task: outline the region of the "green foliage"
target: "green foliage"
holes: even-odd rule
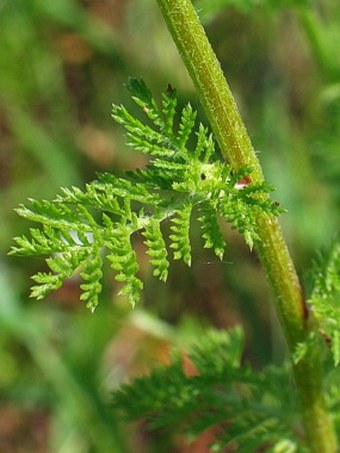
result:
[[[219,258],[223,257],[225,242],[219,226],[219,218],[224,218],[243,234],[251,249],[258,238],[256,218],[259,211],[277,216],[282,210],[277,204],[270,201],[268,194],[272,189],[266,184],[251,184],[251,168],[243,168],[236,172],[216,158],[213,138],[202,124],[198,125],[196,145],[191,145],[196,115],[189,103],[184,107],[177,123],[176,114],[177,101],[175,92],[170,85],[162,97],[160,109],[143,81],[132,79],[128,87],[133,99],[148,117],[148,123],[144,123],[130,114],[124,106],[113,105],[113,119],[124,126],[128,144],[135,149],[150,156],[150,161],[146,168],[127,173],[125,179],[104,173],[82,190],[76,187],[64,188],[54,201],[40,201],[30,200],[30,207],[20,206],[17,213],[31,221],[42,224],[42,229],[31,229],[31,239],[24,236],[14,238],[17,244],[10,252],[15,255],[48,255],[46,262],[52,272],[40,273],[32,277],[36,284],[32,289],[31,296],[40,299],[57,288],[79,268],[83,281],[81,298],[92,311],[97,306],[100,293],[104,250],[115,274],[115,279],[123,284],[120,294],[126,296],[133,305],[138,302],[143,284],[137,275],[139,267],[131,236],[138,231],[142,232],[155,276],[164,282],[167,278],[169,263],[164,239],[160,226],[162,222],[171,219],[169,240],[175,259],[180,259],[190,266],[191,262],[190,224],[193,207],[199,208],[204,247],[213,249]]]
[[[319,264],[314,271],[314,288],[309,301],[316,319],[318,323],[321,333],[329,342],[335,365],[339,365],[340,361],[340,243],[336,242],[331,248],[326,259],[321,259]]]
[[[159,222],[155,219],[150,219],[149,223],[145,225],[143,234],[146,239],[145,244],[148,247],[147,252],[151,258],[150,262],[154,267],[153,275],[157,277],[161,280],[165,282],[167,280],[169,263],[167,257],[167,252],[165,242],[161,231]]]
[[[147,417],[151,429],[167,428],[184,431],[191,440],[204,431],[213,428],[216,438],[211,451],[224,451],[229,447],[237,447],[237,451],[247,453],[265,447],[268,452],[304,452],[303,440],[299,436],[301,427],[297,412],[295,392],[289,377],[288,367],[278,368],[268,367],[261,372],[256,372],[250,367],[241,363],[243,351],[243,331],[238,327],[228,332],[211,330],[189,349],[186,361],[190,361],[195,371],[194,375],[186,375],[180,353],[174,354],[171,365],[166,367],[157,367],[147,376],[135,379],[131,384],[125,385],[115,392],[113,398],[113,406],[120,410],[128,421]]]
[[[90,165],[101,166],[96,157],[73,159],[76,147],[72,145],[82,134],[84,123],[94,117],[107,138],[110,133],[105,122],[107,93],[118,87],[133,63],[152,80],[177,79],[184,92],[186,85],[176,54],[168,45],[168,33],[162,33],[163,25],[155,11],[155,2],[129,2],[129,7],[112,14],[115,23],[132,24],[132,28],[108,25],[108,15],[98,23],[95,8],[81,7],[77,0],[57,2],[14,0],[2,3],[0,28],[2,52],[1,79],[3,155],[1,236],[4,255],[12,231],[20,230],[20,220],[11,214],[13,203],[17,204],[23,192],[49,197],[55,186],[75,184],[79,186],[82,174],[91,172]],[[306,2],[275,0],[196,0],[199,16],[207,20],[222,8],[238,8],[249,13],[246,21],[235,22],[233,13],[226,18],[232,26],[223,40],[220,25],[227,28],[224,20],[209,29],[209,36],[224,50],[236,32],[235,52],[240,58],[228,58],[228,68],[236,74],[242,61],[242,70],[234,84],[247,109],[257,148],[264,150],[261,158],[271,179],[280,190],[280,197],[291,212],[288,242],[299,243],[297,259],[301,263],[324,238],[329,236],[339,219],[339,86],[339,54],[336,47],[339,40],[339,1],[325,2],[310,10],[317,34],[303,33],[301,44],[285,14],[278,21],[274,5],[286,6]],[[12,260],[3,261],[1,272],[1,377],[2,399],[23,406],[26,414],[28,398],[31,407],[48,407],[52,426],[49,442],[54,448],[121,451],[114,435],[114,422],[107,417],[103,392],[94,395],[93,401],[99,402],[97,413],[93,413],[86,402],[94,390],[103,386],[98,382],[88,387],[88,377],[94,377],[104,344],[103,334],[110,341],[115,320],[120,319],[116,311],[99,310],[94,317],[86,317],[79,323],[80,311],[63,309],[60,320],[54,304],[44,307],[52,313],[19,299],[24,292],[23,286],[33,260],[25,259],[20,267]],[[167,252],[159,220],[153,217],[140,233],[146,238],[147,228],[152,229],[152,240],[163,243],[146,246],[160,280],[166,280],[168,265]],[[202,223],[202,238],[222,259],[225,245],[214,208],[203,203],[194,211],[211,219]],[[91,52],[84,62],[69,63],[60,48],[66,37],[76,37],[80,34]],[[340,366],[333,380],[326,379],[327,397],[338,409],[335,421],[340,434]],[[116,199],[96,192],[96,210],[104,210],[114,220],[112,212]],[[104,251],[81,264],[87,274],[99,272]],[[37,371],[23,359],[23,354],[13,354],[19,341],[41,368]],[[49,255],[55,244],[45,225],[42,232],[35,230],[47,243],[41,254]],[[62,399],[54,402],[41,379],[46,374]],[[139,38],[152,28],[158,38],[149,41],[148,52],[144,52],[145,41]],[[288,49],[280,57],[280,65],[270,52],[265,52],[269,59],[264,59],[264,49],[278,49]],[[291,71],[291,55],[290,48],[301,64],[300,71]],[[281,441],[276,451],[290,452],[288,441]],[[72,351],[76,343],[78,358],[61,348],[62,343]],[[240,317],[249,312],[249,303],[240,305]],[[159,66],[165,48],[167,49],[166,68]],[[251,31],[251,43],[237,38]],[[264,341],[262,333],[252,339],[258,346]],[[37,388],[46,395],[32,404],[32,397],[37,399]],[[71,47],[72,56],[78,57],[79,45]],[[33,251],[30,238],[26,244],[28,256]],[[20,428],[16,437],[26,443]],[[260,291],[253,301],[266,297]],[[315,71],[319,59],[324,65],[319,65],[320,74]],[[73,387],[74,382],[81,387],[81,394]],[[255,324],[259,313],[251,313]],[[270,11],[263,8],[265,4],[274,6]],[[118,153],[117,160],[124,159],[125,154]],[[88,438],[93,438],[95,445],[88,445]],[[105,432],[114,437],[107,442]],[[76,401],[82,393],[85,402]],[[129,49],[122,44],[129,39]],[[306,59],[306,45],[311,47]],[[333,182],[334,197],[329,191]],[[76,431],[79,443],[73,442]],[[65,375],[65,358],[69,374]],[[64,423],[58,422],[58,417],[64,417]],[[213,228],[212,217],[217,220]]]

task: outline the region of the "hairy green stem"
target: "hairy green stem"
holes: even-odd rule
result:
[[[246,165],[254,169],[251,176],[253,182],[263,181],[263,173],[249,137],[219,63],[190,0],[157,0],[171,34],[197,90],[224,158],[236,169]],[[261,239],[257,245],[257,249],[275,296],[277,310],[285,333],[290,353],[292,355],[298,343],[304,340],[310,331],[301,286],[278,223],[276,219],[262,214],[258,219],[258,228]],[[294,375],[309,448],[312,452],[334,453],[336,449],[336,437],[330,417],[327,411],[322,393],[322,385],[319,353],[316,344],[297,365],[293,364]]]

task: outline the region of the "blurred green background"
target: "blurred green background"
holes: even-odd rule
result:
[[[223,263],[202,249],[196,224],[192,225],[193,267],[189,269],[177,262],[172,265],[168,284],[164,285],[150,278],[151,272],[139,237],[135,241],[141,261],[141,274],[146,282],[143,303],[133,313],[124,301],[116,297],[112,275],[107,271],[101,305],[92,316],[79,301],[79,283],[76,276],[45,301],[37,303],[29,299],[30,275],[44,267],[43,259],[20,259],[6,256],[13,236],[27,232],[28,225],[14,213],[14,208],[29,198],[52,198],[61,186],[82,184],[93,179],[98,171],[117,172],[144,164],[146,159],[125,147],[122,131],[110,118],[111,102],[122,103],[134,110],[124,86],[129,76],[142,77],[157,95],[170,83],[178,89],[181,103],[189,101],[199,109],[201,121],[205,121],[194,90],[167,31],[154,0],[0,0],[0,186],[1,208],[0,239],[0,451],[8,453],[53,452],[61,453],[182,451],[204,452],[204,445],[197,443],[189,449],[180,438],[170,439],[149,434],[144,426],[122,428],[108,405],[111,389],[131,376],[142,373],[156,361],[167,363],[171,343],[181,348],[209,323],[223,329],[241,322],[247,333],[246,359],[258,367],[272,360],[280,364],[286,352],[277,321],[270,304],[271,297],[255,253],[249,253],[241,238],[232,231],[226,231],[230,246]],[[281,217],[285,235],[308,293],[309,283],[308,273],[317,249],[325,247],[337,233],[340,201],[340,51],[340,4],[338,0],[197,0],[196,5],[234,93],[269,182],[277,188],[275,196],[289,212]]]

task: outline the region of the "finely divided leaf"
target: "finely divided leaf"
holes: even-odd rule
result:
[[[219,259],[222,260],[224,255],[225,247],[225,242],[223,237],[221,231],[216,215],[216,211],[208,204],[203,204],[200,208],[201,216],[197,219],[201,222],[202,235],[204,242],[204,248],[212,248]]]
[[[315,285],[309,301],[316,319],[320,327],[320,333],[329,340],[335,366],[339,365],[340,361],[340,242],[335,242],[331,248],[326,258],[320,259],[320,263],[315,267],[314,274]]]
[[[189,267],[191,264],[191,248],[189,232],[190,232],[190,219],[192,207],[189,203],[185,206],[183,206],[181,210],[176,211],[174,217],[171,219],[172,221],[171,229],[173,233],[169,236],[172,242],[170,246],[174,251],[174,260],[182,259]]]
[[[128,86],[133,99],[147,117],[147,123],[137,119],[123,106],[113,105],[113,119],[125,128],[128,144],[136,150],[149,155],[150,160],[146,168],[126,173],[125,178],[106,173],[99,174],[97,180],[87,184],[83,190],[75,187],[63,188],[54,201],[31,201],[28,206],[21,205],[17,211],[19,215],[42,225],[41,229],[31,228],[31,238],[25,236],[17,237],[11,251],[12,255],[47,255],[47,263],[53,273],[39,273],[33,278],[37,284],[32,289],[32,296],[40,299],[62,285],[63,281],[79,269],[82,280],[81,287],[83,291],[81,298],[92,311],[97,306],[102,286],[101,282],[104,255],[108,258],[114,271],[116,280],[124,283],[120,293],[126,295],[133,306],[139,299],[143,284],[137,275],[139,267],[133,245],[133,236],[138,232],[142,232],[155,276],[165,282],[169,263],[161,223],[170,219],[170,247],[174,250],[174,259],[182,259],[187,265],[191,265],[190,223],[193,207],[199,207],[204,248],[213,248],[217,256],[222,260],[225,244],[217,218],[223,217],[242,233],[250,248],[259,239],[256,229],[256,218],[260,210],[274,216],[283,211],[269,199],[270,187],[265,184],[252,184],[250,179],[251,169],[244,168],[233,174],[231,167],[218,160],[215,154],[215,142],[207,129],[200,123],[195,133],[196,113],[188,103],[176,118],[177,99],[175,90],[169,85],[161,100],[160,108],[143,80],[131,79]],[[191,141],[196,134],[196,144]]]
[[[136,254],[132,247],[130,238],[131,234],[131,229],[124,225],[112,225],[112,229],[109,233],[107,245],[109,249],[109,253],[107,257],[111,263],[111,267],[116,271],[115,279],[119,282],[123,282],[125,284],[119,292],[120,295],[127,296],[133,307],[140,299],[140,292],[143,287],[143,283],[136,275],[139,269],[139,267]],[[111,221],[107,220],[107,224],[109,225]]]
[[[147,254],[151,257],[150,261],[154,268],[153,275],[158,277],[161,280],[165,282],[167,280],[169,263],[167,257],[167,252],[166,247],[160,227],[160,222],[156,219],[150,219],[150,222],[146,224],[144,229],[143,236],[147,239],[144,242],[147,247]]]
[[[149,375],[136,379],[113,393],[113,404],[128,421],[146,418],[151,429],[166,428],[186,433],[191,440],[212,427],[215,438],[212,451],[240,451],[245,453],[263,450],[277,452],[285,445],[289,451],[304,452],[303,438],[296,427],[296,397],[289,383],[289,374],[286,367],[279,368],[269,367],[260,372],[241,364],[243,352],[243,331],[237,327],[228,332],[224,331],[211,330],[197,340],[186,353],[174,354],[170,366],[156,366]],[[187,376],[184,364],[189,362],[191,371]]]

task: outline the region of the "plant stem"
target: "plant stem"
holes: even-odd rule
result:
[[[232,94],[226,81],[219,63],[190,0],[157,0],[170,32],[197,90],[224,158],[236,169],[246,165],[254,169],[251,176],[253,182],[263,182],[263,173],[258,159],[256,155]],[[257,245],[259,255],[275,296],[276,306],[287,341],[291,357],[299,341],[304,341],[311,329],[306,310],[300,283],[276,218],[264,214],[258,217],[258,231],[261,239]],[[336,436],[322,393],[321,370],[318,347],[316,343],[297,365],[293,364],[293,369],[308,445],[312,452],[334,453],[336,449]]]

